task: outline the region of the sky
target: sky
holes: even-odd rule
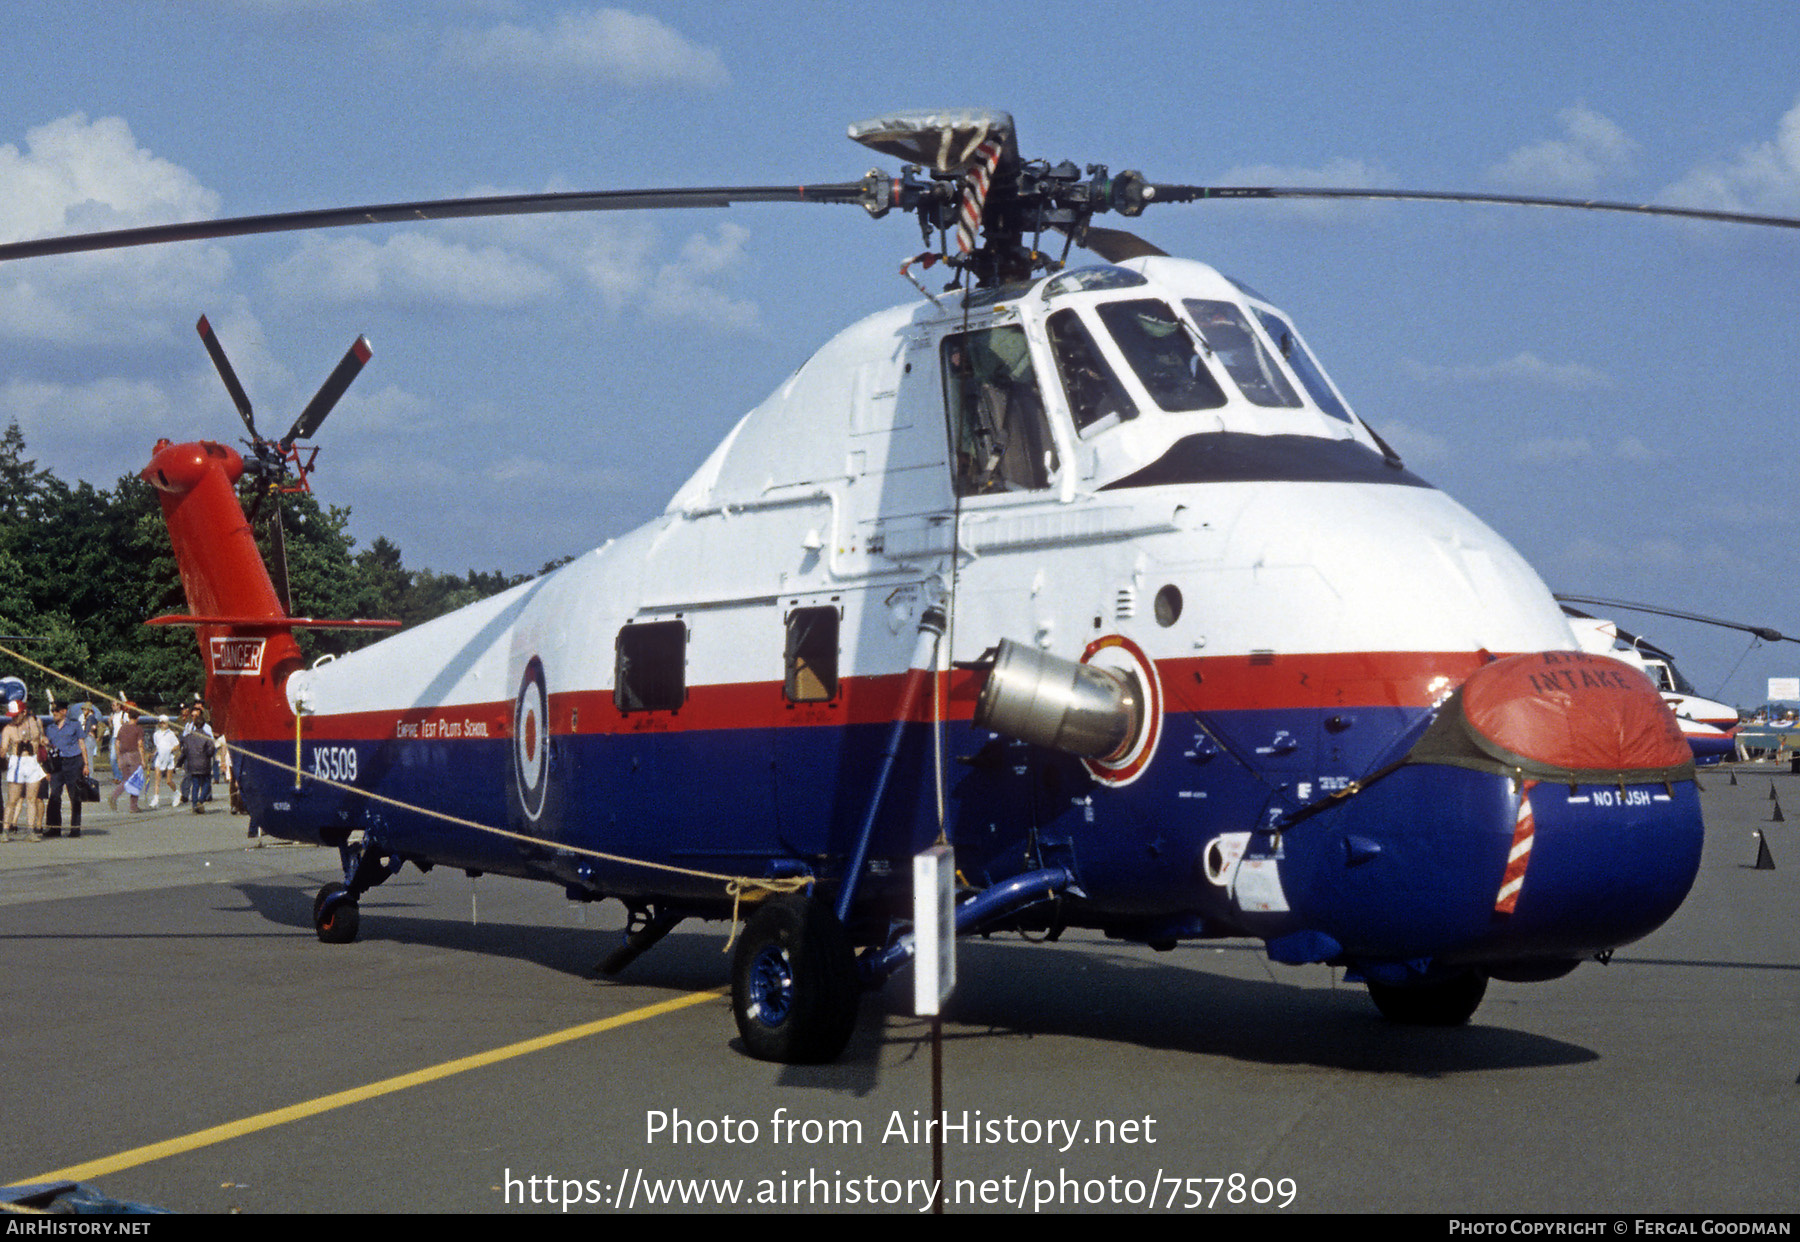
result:
[[[626,8],[471,0],[145,0],[98,7],[15,0],[0,81],[0,240],[207,217],[496,192],[847,181],[894,163],[847,140],[848,123],[901,108],[984,105],[1012,111],[1025,156],[1142,170],[1153,181],[1494,191],[1646,201],[1800,216],[1800,4],[1768,3],[1244,3],[1096,6],[1059,0],[953,6],[669,3]],[[911,219],[834,206],[773,206],[391,226],[20,262],[0,267],[0,426],[16,419],[39,466],[104,487],[142,467],[156,438],[237,438],[242,429],[192,327],[209,314],[269,433],[284,430],[359,332],[375,357],[319,434],[319,499],[350,507],[359,544],[387,535],[415,568],[523,571],[599,544],[654,516],[727,430],[825,340],[861,315],[918,297],[896,270],[920,245]],[[1800,441],[1800,232],[1501,207],[1241,202],[1155,208],[1131,226],[1170,252],[1210,262],[1288,310],[1355,409],[1425,475],[1505,535],[1558,591],[1654,603],[1800,633],[1794,523]],[[1671,648],[1701,690],[1744,705],[1762,701],[1767,677],[1800,675],[1800,646],[1622,612],[1620,621]]]

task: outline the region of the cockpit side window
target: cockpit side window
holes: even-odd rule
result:
[[[1154,401],[1164,410],[1178,412],[1217,408],[1227,403],[1224,393],[1201,359],[1190,336],[1170,307],[1152,298],[1100,304],[1096,311]]]
[[[1047,488],[1058,464],[1024,330],[1015,324],[946,337],[941,348],[958,496]]]
[[[1231,302],[1188,298],[1183,304],[1197,324],[1205,345],[1223,365],[1247,398],[1258,406],[1292,408],[1303,405],[1277,362],[1237,305]]]
[[[1353,422],[1351,415],[1334,393],[1323,372],[1288,324],[1278,314],[1256,307],[1257,316],[1275,343],[1277,349],[1287,361],[1316,404],[1327,414],[1347,422]]]
[[[1138,411],[1075,310],[1065,309],[1049,316],[1046,328],[1070,411],[1077,430],[1083,430],[1109,417],[1121,421],[1137,417]]]

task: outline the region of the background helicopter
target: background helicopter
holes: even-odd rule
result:
[[[1583,650],[1612,656],[1636,667],[1654,683],[1677,718],[1699,765],[1713,765],[1736,754],[1732,736],[1739,723],[1737,709],[1701,694],[1677,667],[1674,656],[1643,637],[1626,630],[1613,620],[1597,617],[1563,600],[1563,608]]]

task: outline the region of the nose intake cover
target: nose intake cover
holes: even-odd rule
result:
[[[1548,651],[1510,657],[1479,668],[1446,703],[1410,755],[1412,761],[1521,773],[1538,778],[1569,782],[1621,781],[1640,783],[1693,779],[1693,756],[1671,711],[1647,678],[1629,666],[1606,657],[1571,651]]]

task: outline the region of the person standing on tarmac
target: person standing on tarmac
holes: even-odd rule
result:
[[[131,792],[132,782],[144,765],[144,739],[136,710],[122,703],[114,717],[119,721],[113,736],[113,766],[118,776],[116,785],[108,799],[110,807],[116,812],[121,793],[130,793],[130,811],[140,811],[139,792]],[[137,778],[136,784],[141,791],[142,779]]]
[[[179,735],[172,729],[168,715],[162,715],[152,738],[154,757],[152,796],[149,804],[152,809],[160,806],[163,786],[167,785],[171,806],[177,805],[177,788],[174,777],[180,744]]]
[[[194,726],[181,738],[181,755],[184,774],[183,792],[196,814],[204,814],[204,803],[210,799],[212,770],[215,752],[215,744],[203,721],[196,718]]]
[[[45,741],[42,726],[21,698],[7,703],[8,722],[0,732],[0,750],[3,754],[5,789],[4,840],[10,841],[24,834],[18,823],[22,813],[28,811],[33,840],[42,834],[43,803],[36,796],[45,774],[38,760],[38,748]]]
[[[90,772],[87,731],[81,723],[70,719],[67,704],[52,704],[52,723],[44,730],[50,752],[49,806],[44,832],[45,837],[60,837],[62,833],[62,794],[67,789],[70,805],[70,838],[81,837],[81,782]]]

